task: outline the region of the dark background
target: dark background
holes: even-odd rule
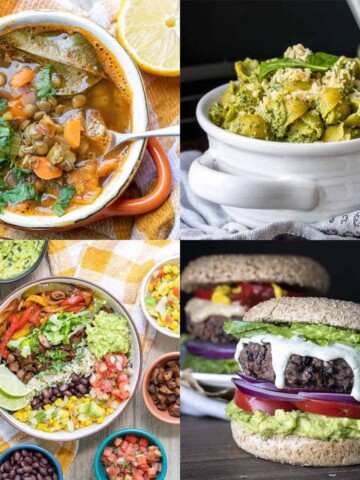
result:
[[[181,243],[181,261],[182,269],[192,260],[204,255],[237,253],[238,254],[290,254],[308,256],[316,260],[326,268],[330,275],[331,283],[328,297],[333,298],[352,301],[360,303],[360,242],[350,241],[314,241],[310,242],[302,241],[279,242],[259,241],[186,241]],[[182,307],[192,295],[182,293]]]
[[[360,42],[359,29],[346,0],[181,0],[181,21],[182,89],[182,135],[183,149],[197,147],[204,148],[204,136],[195,121],[195,106],[200,97],[209,90],[236,77],[233,72],[233,62],[248,57],[263,59],[281,56],[288,46],[298,43],[302,43],[314,51],[323,51],[339,55],[356,56],[357,47]]]

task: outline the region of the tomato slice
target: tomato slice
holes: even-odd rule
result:
[[[237,389],[236,388],[234,399],[235,404],[241,409],[251,413],[255,410],[259,410],[274,416],[276,410],[281,409],[287,412],[297,409],[291,402],[274,400],[267,400],[262,398],[258,398],[244,393]]]
[[[300,410],[306,412],[333,417],[351,418],[356,419],[360,419],[360,406],[345,403],[337,402],[332,402],[323,400],[313,399],[308,399],[299,401],[292,403]]]

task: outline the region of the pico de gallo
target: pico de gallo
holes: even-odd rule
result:
[[[110,446],[106,447],[103,452],[101,459],[103,463],[108,480],[145,480],[156,479],[163,468],[162,461],[162,454],[158,446],[154,445],[149,445],[149,440],[144,437],[140,437],[133,435],[127,435],[123,437],[116,437]]]

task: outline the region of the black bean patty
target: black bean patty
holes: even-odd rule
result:
[[[342,393],[350,393],[352,389],[353,385],[354,376],[351,368],[345,360],[341,359],[325,362],[316,358],[306,356],[292,355],[289,360],[285,373],[286,386],[297,388],[307,388],[312,390]],[[272,360],[271,345],[267,343],[263,344],[249,342],[240,353],[240,362],[244,373],[260,380],[275,382],[275,374],[272,365]]]
[[[188,317],[187,322],[187,327],[188,331],[201,340],[210,342],[215,343],[237,343],[237,339],[231,335],[226,334],[223,330],[224,323],[228,318],[220,316],[211,316],[206,321],[198,323],[193,323]]]

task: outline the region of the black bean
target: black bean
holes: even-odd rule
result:
[[[32,466],[28,465],[23,467],[23,472],[26,473],[31,473],[33,469]]]
[[[47,465],[49,463],[47,459],[44,457],[43,456],[40,460],[40,463],[44,465]]]
[[[48,475],[46,474],[48,473],[46,468],[43,467],[39,469],[39,473],[44,476]]]
[[[63,384],[59,387],[59,391],[63,393],[64,392],[68,389],[68,385],[67,384]]]
[[[79,382],[80,380],[80,378],[77,374],[73,373],[72,372],[71,379],[75,382]]]
[[[89,380],[87,378],[83,378],[80,380],[81,384],[86,385],[90,384],[89,383]]]
[[[24,459],[28,464],[32,464],[33,462],[30,456],[26,456]]]
[[[14,458],[15,462],[18,462],[20,458],[20,454],[19,451],[16,451],[14,455]]]
[[[51,396],[51,389],[45,389],[42,391],[42,395],[44,399],[52,397]]]

